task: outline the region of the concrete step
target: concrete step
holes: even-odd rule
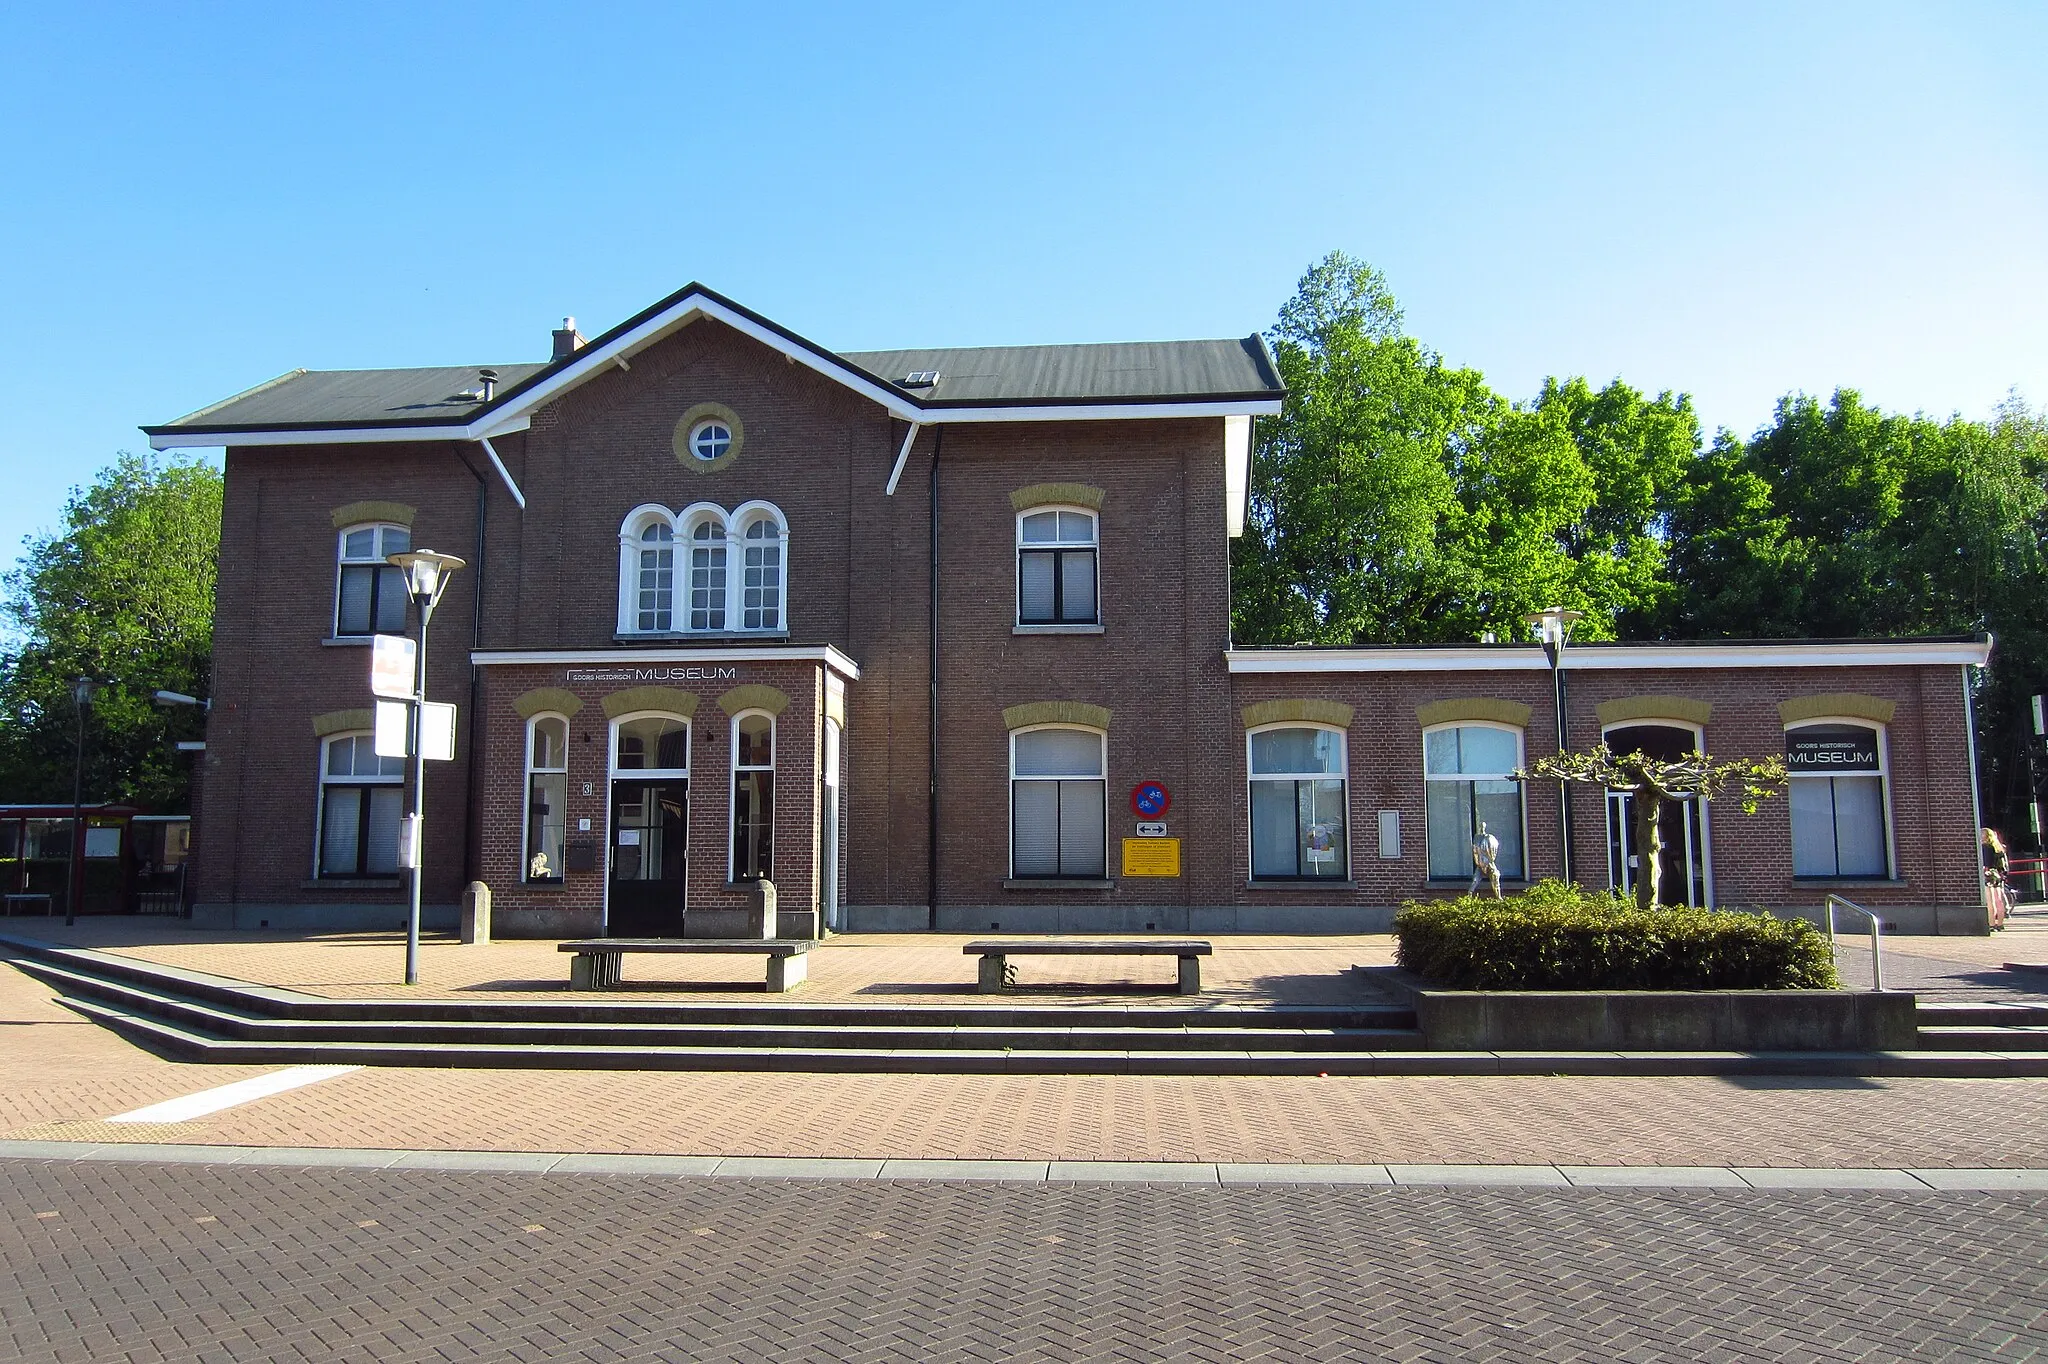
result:
[[[694,1023],[732,1027],[744,1026],[1045,1028],[1271,1029],[1413,1029],[1413,1009],[1393,1006],[1262,1006],[1166,997],[1173,1003],[925,1005],[781,1002],[588,1000],[334,999],[229,979],[87,949],[62,948],[0,934],[0,945],[11,946],[16,966],[45,963],[71,972],[210,1003],[258,1017],[368,1021],[595,1023]]]
[[[1931,1049],[1954,1050],[1975,1049],[2010,1052],[2015,1051],[2048,1051],[2048,1026],[2037,1025],[2008,1027],[1984,1026],[1923,1026],[1917,1029],[1921,1045]]]
[[[741,1049],[750,1051],[846,1049],[900,1051],[1310,1052],[1315,1053],[1416,1048],[1423,1040],[1413,1029],[1315,1029],[1276,1027],[1084,1027],[845,1026],[800,1022],[791,1024],[655,1023],[504,1020],[479,1022],[373,1018],[339,1020],[266,1017],[41,961],[18,961],[17,966],[75,999],[90,999],[132,1016],[151,1017],[219,1040],[246,1043],[358,1043],[393,1046],[472,1045],[495,1048],[516,1047]]]
[[[383,1066],[801,1072],[1364,1076],[1369,1075],[1724,1075],[2004,1077],[2048,1075],[2048,1054],[2006,1055],[1978,1052],[1763,1053],[1464,1053],[1420,1051],[1313,1053],[939,1050],[574,1047],[338,1042],[242,1042],[211,1037],[184,1027],[85,999],[65,999],[66,1006],[158,1050],[190,1060],[224,1064],[346,1063]]]
[[[1987,1002],[1920,1002],[1916,1010],[1918,1022],[1923,1028],[1938,1026],[1988,1026],[1995,1027],[2048,1025],[2048,1004]]]

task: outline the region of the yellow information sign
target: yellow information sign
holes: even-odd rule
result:
[[[1182,874],[1180,862],[1181,839],[1167,837],[1138,837],[1123,839],[1122,875],[1133,877],[1178,877]]]

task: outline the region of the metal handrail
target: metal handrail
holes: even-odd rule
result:
[[[1837,894],[1830,893],[1825,896],[1824,905],[1832,960],[1837,960],[1835,953],[1836,926],[1835,917],[1837,906],[1842,907],[1864,915],[1870,921],[1870,934],[1873,959],[1873,992],[1881,992],[1885,989],[1882,975],[1881,920],[1874,912]]]

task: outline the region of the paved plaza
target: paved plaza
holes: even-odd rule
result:
[[[965,1076],[335,1068],[293,1088],[171,1121],[110,1122],[148,1106],[282,1073],[277,1067],[184,1065],[138,1048],[53,1002],[48,986],[0,968],[0,1360],[648,1360],[2035,1359],[2048,1349],[2048,1081],[1663,1077],[1329,1077]],[[172,964],[337,994],[365,994],[396,960],[392,938],[216,943],[130,925],[118,949]],[[1215,974],[1241,999],[1278,996],[1293,981],[1390,952],[1386,939],[1236,943]],[[972,976],[956,945],[848,942],[816,998],[874,999],[943,967]],[[526,972],[560,967],[551,944],[428,945],[428,990],[494,994]],[[1996,973],[2021,938],[1897,940],[1898,968]],[[674,979],[644,997],[732,998],[735,985]],[[1104,979],[1076,983],[1126,1006],[1140,998]],[[1003,1167],[916,1165],[917,1161],[1018,1161]]]

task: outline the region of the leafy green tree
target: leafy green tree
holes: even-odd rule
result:
[[[0,800],[70,800],[76,717],[70,687],[83,675],[104,682],[87,722],[86,799],[131,801],[180,810],[187,799],[188,759],[173,750],[173,740],[200,732],[201,717],[189,707],[166,712],[151,701],[158,688],[205,696],[209,686],[211,626],[222,503],[222,476],[203,463],[167,462],[124,453],[67,502],[62,531],[30,540],[20,565],[0,579],[6,595],[0,609],[11,637],[0,660]]]

